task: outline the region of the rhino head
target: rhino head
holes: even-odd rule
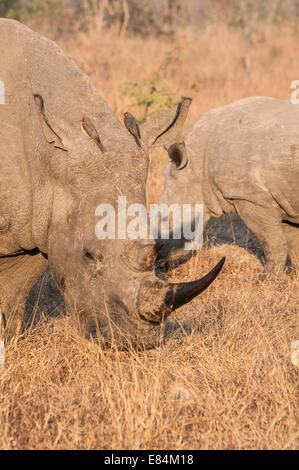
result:
[[[170,235],[164,242],[163,248],[159,251],[159,261],[165,263],[165,261],[179,262],[180,263],[189,259],[193,250],[200,249],[202,242],[203,229],[207,221],[207,211],[204,202],[203,191],[199,184],[200,180],[190,158],[190,150],[186,145],[184,141],[180,142],[174,142],[170,145],[163,146],[168,153],[169,161],[165,169],[165,178],[163,191],[160,198],[159,203],[161,207],[166,206],[167,210],[163,215],[163,223],[168,226]],[[189,206],[190,210],[188,217],[176,219],[176,214],[175,207],[179,207],[182,213],[184,205]],[[185,238],[184,225],[189,226],[191,231],[190,238]],[[160,229],[155,239],[159,243],[163,238],[163,233]],[[201,208],[200,218],[197,217],[196,209]],[[198,226],[198,239],[195,243],[197,229]],[[190,247],[186,249],[188,243]]]
[[[119,196],[125,197],[127,205],[136,204],[145,207],[146,201],[145,189],[148,170],[148,148],[157,145],[169,145],[181,128],[185,120],[191,100],[184,97],[181,103],[140,127],[141,147],[137,146],[135,140],[108,109],[97,111],[96,107],[85,110],[79,107],[69,121],[51,113],[51,107],[41,95],[35,94],[36,111],[45,138],[52,150],[52,155],[45,164],[52,179],[53,197],[46,247],[51,273],[64,298],[68,311],[76,313],[75,318],[81,331],[88,337],[95,337],[104,345],[126,348],[130,345],[134,347],[155,347],[159,342],[161,324],[172,311],[188,302],[205,289],[215,279],[223,264],[223,260],[204,278],[188,283],[169,283],[155,276],[153,270],[155,258],[160,247],[150,239],[129,239],[125,236],[119,236],[118,228],[122,222],[118,215]],[[99,239],[96,234],[97,207],[111,207],[115,220],[115,236]],[[95,136],[82,131],[82,114],[93,124]]]

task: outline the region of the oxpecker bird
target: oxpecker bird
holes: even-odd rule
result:
[[[96,142],[97,146],[99,147],[102,152],[105,152],[105,148],[102,144],[96,129],[92,122],[90,118],[86,117],[84,117],[80,119],[82,132],[88,137]]]
[[[140,132],[138,124],[136,119],[132,114],[128,112],[121,113],[124,117],[124,124],[125,126],[133,136],[135,140],[138,147],[141,147],[140,140]]]

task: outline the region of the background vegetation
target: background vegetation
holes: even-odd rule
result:
[[[292,22],[296,25],[299,13],[299,0],[155,0],[26,0],[0,0],[0,15],[45,26],[54,28],[56,36],[63,34],[71,34],[73,28],[87,30],[95,28],[100,29],[118,29],[119,34],[123,34],[128,31],[138,35],[175,34],[178,28],[188,26],[203,28],[212,23],[222,22],[233,28],[249,31],[254,31],[260,24],[279,25]]]
[[[210,233],[216,246],[204,249],[185,265],[163,274],[173,280],[190,280],[204,274],[224,255],[228,258],[223,271],[212,286],[196,300],[176,312],[166,325],[164,345],[159,349],[142,353],[104,352],[91,342],[81,338],[65,316],[50,320],[45,317],[20,341],[16,341],[6,348],[6,363],[0,367],[0,449],[13,449],[290,449],[299,447],[298,414],[299,409],[298,372],[290,361],[290,342],[299,338],[299,276],[294,274],[286,281],[257,281],[262,268],[260,259],[244,249],[252,248],[259,254],[258,248],[250,233],[230,216],[211,225]],[[299,79],[297,63],[299,38],[297,25],[298,1],[193,0],[169,1],[118,0],[110,1],[0,0],[0,15],[19,19],[59,43],[91,77],[102,95],[114,112],[121,118],[121,111],[130,110],[142,121],[178,101],[182,93],[194,99],[185,128],[207,110],[250,95],[263,95],[289,99],[291,81]],[[147,186],[148,202],[158,202],[164,183],[164,167],[169,159],[162,148],[150,154],[150,171]],[[218,246],[219,240],[232,243]]]

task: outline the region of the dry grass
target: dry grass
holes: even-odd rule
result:
[[[123,97],[118,92],[119,82],[126,80],[141,82],[151,80],[157,71],[172,92],[188,92],[194,99],[186,125],[190,125],[200,114],[210,109],[247,96],[264,95],[285,99],[289,99],[291,91],[290,84],[294,79],[299,79],[296,59],[298,52],[298,36],[293,29],[263,29],[248,41],[237,31],[231,30],[223,25],[209,27],[205,32],[196,32],[185,30],[178,32],[174,38],[147,38],[135,37],[119,38],[109,31],[102,35],[94,32],[67,43],[60,44],[90,76],[113,111],[121,117],[120,112],[131,104],[130,98]],[[200,93],[194,93],[190,88],[195,82],[200,88]],[[133,107],[132,111],[138,113],[137,109]]]
[[[255,257],[240,248],[225,245],[202,253],[172,275],[173,279],[189,279],[204,273],[225,253],[228,260],[221,275],[209,290],[190,305],[181,309],[167,325],[164,344],[160,349],[142,353],[103,352],[94,344],[79,337],[66,319],[58,319],[42,324],[25,339],[8,347],[6,351],[6,364],[0,368],[1,395],[0,408],[1,424],[0,447],[11,449],[218,449],[288,449],[298,447],[299,434],[296,419],[296,407],[298,413],[298,373],[290,361],[290,342],[298,336],[298,297],[299,279],[294,278],[282,283],[255,280],[261,267]]]
[[[101,94],[115,113],[122,119],[121,112],[128,109],[137,115],[142,115],[141,110],[131,105],[134,100],[119,94],[119,84],[124,80],[143,82],[151,81],[158,71],[164,85],[180,99],[181,94],[193,97],[193,102],[185,125],[185,129],[197,119],[199,115],[214,107],[220,106],[245,97],[261,95],[285,99],[289,99],[293,91],[290,87],[291,82],[299,78],[296,58],[299,51],[298,34],[294,29],[264,28],[247,40],[237,31],[229,29],[224,25],[211,26],[205,31],[179,31],[174,38],[148,38],[132,37],[120,38],[108,30],[105,35],[94,32],[84,36],[78,36],[77,40],[59,44],[91,77]],[[158,202],[164,175],[162,170],[168,159],[165,150],[152,152],[151,170],[148,181],[148,200]],[[195,92],[190,88],[194,84],[198,85],[200,92]]]
[[[176,312],[166,326],[164,346],[156,350],[140,353],[103,352],[96,345],[79,337],[66,318],[42,322],[28,336],[6,348],[6,362],[0,368],[0,449],[292,449],[299,447],[298,417],[299,406],[298,373],[290,361],[290,342],[299,338],[299,280],[298,276],[283,282],[256,281],[261,266],[254,256],[235,246],[224,245],[202,252],[185,265],[172,271],[172,280],[190,280],[206,272],[225,254],[227,261],[221,274],[212,286],[196,300]],[[113,110],[118,113],[131,103],[117,94],[118,83],[123,80],[149,79],[168,56],[173,57],[163,71],[163,78],[174,91],[189,88],[194,81],[200,84],[201,92],[195,96],[187,126],[201,113],[213,107],[250,95],[264,95],[289,98],[291,81],[298,78],[295,58],[298,46],[297,36],[291,31],[265,31],[250,43],[222,26],[204,33],[180,32],[174,40],[127,38],[121,40],[108,33],[104,37],[91,36],[63,46],[90,75]],[[148,190],[149,201],[157,201],[163,185],[163,166],[167,157],[157,152],[152,154]]]

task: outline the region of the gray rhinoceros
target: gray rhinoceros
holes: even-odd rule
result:
[[[52,42],[42,37],[16,21],[0,19],[1,91],[0,124],[0,307],[6,318],[6,338],[13,336],[22,322],[25,302],[31,288],[48,266],[70,312],[75,312],[78,325],[87,336],[97,337],[104,344],[125,347],[129,345],[151,347],[158,344],[160,336],[160,324],[172,311],[192,299],[212,282],[222,267],[223,260],[204,278],[188,283],[172,284],[155,277],[152,270],[157,248],[152,240],[106,239],[99,240],[96,236],[96,208],[102,204],[109,204],[116,209],[119,196],[125,196],[128,204],[137,203],[145,206],[145,191],[148,168],[147,149],[152,145],[169,145],[181,129],[188,111],[190,99],[183,99],[180,104],[140,127],[141,148],[100,97],[90,79]],[[82,117],[93,126],[90,137],[82,127]]]
[[[174,143],[167,149],[171,160],[166,169],[166,180],[160,203],[196,204],[200,202],[203,206],[203,227],[211,216],[219,217],[226,213],[237,213],[246,225],[259,240],[266,260],[264,277],[266,273],[283,276],[288,253],[294,265],[299,263],[299,113],[299,107],[287,101],[265,97],[251,97],[206,112],[187,130],[181,143]],[[164,247],[164,257],[167,250],[171,257],[182,251],[182,241],[174,240]]]

